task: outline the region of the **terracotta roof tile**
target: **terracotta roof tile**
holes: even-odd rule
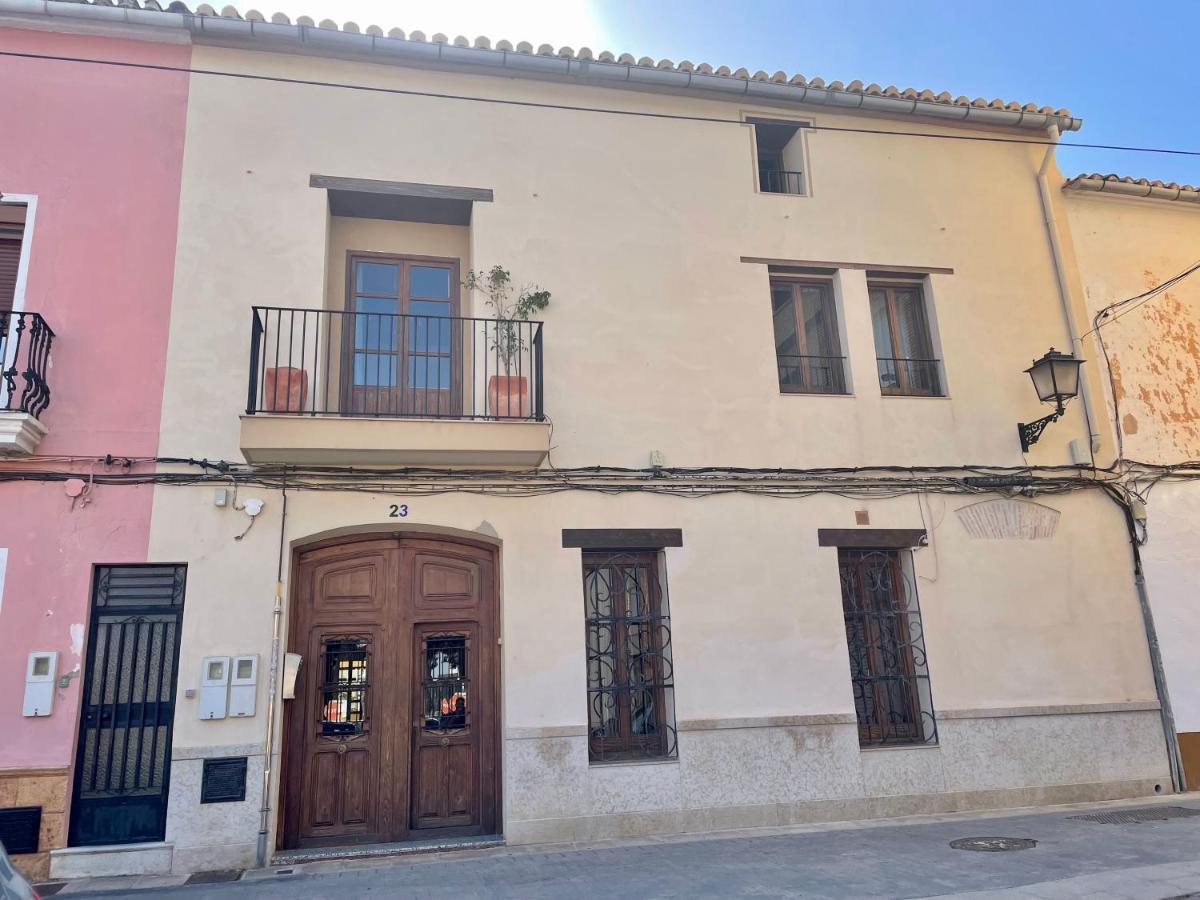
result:
[[[644,67],[801,86],[872,97],[899,98],[946,106],[988,108],[1071,118],[1068,110],[1012,101],[977,99],[971,100],[961,95],[952,98],[948,92],[935,92],[929,89],[885,87],[872,83],[865,86],[859,79],[844,85],[840,80],[827,83],[819,78],[807,78],[801,74],[790,75],[780,70],[772,75],[760,70],[752,74],[744,67],[732,70],[727,66],[714,67],[706,63],[695,65],[686,60],[677,64],[668,59],[636,58],[627,53],[617,55],[609,51],[600,51],[594,57],[591,50],[582,49],[577,53],[568,46],[556,51],[549,43],[537,46],[536,55],[596,60]],[[223,6],[218,14],[210,3],[197,4],[193,10],[181,0],[173,0],[168,8],[172,12],[287,25],[293,21],[284,13],[275,13],[268,18],[256,10],[247,10],[244,16],[233,6]],[[527,41],[514,45],[506,40],[493,42],[483,35],[472,40],[459,35],[453,42],[455,47],[487,49],[494,45],[497,50],[522,54],[534,54],[533,46]],[[354,34],[364,33],[379,38],[385,34],[383,29],[373,24],[362,28],[355,22],[347,22],[339,26],[333,19],[323,18],[316,27]],[[115,0],[118,6],[134,9],[163,10],[158,0]],[[422,31],[413,31],[406,36],[403,30],[393,28],[386,32],[387,39],[423,42],[427,39]],[[50,0],[55,3],[82,3],[100,6],[112,5],[113,0]],[[294,24],[313,27],[313,19],[299,15]],[[450,44],[445,35],[435,34],[432,43]]]
[[[1129,196],[1140,196],[1171,200],[1200,201],[1200,188],[1192,185],[1118,175],[1114,173],[1083,173],[1067,180],[1062,187],[1067,190],[1102,192],[1108,190]]]

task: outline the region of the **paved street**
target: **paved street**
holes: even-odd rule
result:
[[[894,824],[854,823],[696,837],[607,843],[585,847],[523,848],[470,851],[412,861],[323,862],[291,867],[291,875],[269,870],[249,872],[233,883],[210,885],[169,886],[172,879],[97,879],[65,887],[57,896],[79,898],[120,895],[187,900],[222,900],[387,897],[420,898],[621,898],[805,897],[810,898],[969,896],[978,900],[1005,897],[1050,899],[1088,897],[1156,899],[1200,896],[1200,816],[1127,824],[1106,824],[1069,818],[1083,814],[1181,807],[1200,813],[1200,794],[1145,802],[1059,807],[1012,815],[921,817]],[[1035,839],[1036,848],[1007,852],[975,852],[951,849],[949,842],[962,838],[998,837]]]

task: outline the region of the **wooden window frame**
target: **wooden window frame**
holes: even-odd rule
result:
[[[822,390],[813,388],[811,374],[806,367],[800,365],[801,385],[784,385],[780,379],[780,393],[846,396],[849,392],[846,377],[845,361],[839,327],[836,301],[831,280],[811,277],[791,277],[772,274],[769,279],[772,302],[772,316],[774,316],[773,299],[776,286],[785,286],[790,289],[795,333],[801,359],[813,358],[836,359],[840,370],[839,377],[840,390]],[[824,330],[826,339],[838,352],[837,357],[811,356],[807,354],[807,335],[802,314],[801,290],[805,287],[819,288],[828,315]],[[780,359],[777,343],[775,349],[778,376]]]
[[[357,295],[375,299],[396,299],[398,315],[409,315],[409,305],[414,298],[411,289],[411,270],[413,266],[445,267],[450,271],[450,322],[461,319],[459,258],[399,254],[371,251],[347,250],[344,307],[348,327],[342,327],[342,354],[340,387],[341,409],[355,409],[354,391],[356,387],[372,387],[382,394],[380,385],[356,385],[354,377],[356,349],[354,319]],[[356,267],[358,262],[393,264],[398,266],[396,296],[356,290]],[[451,348],[449,352],[451,382],[448,390],[450,405],[446,410],[438,410],[436,416],[456,418],[462,407],[462,339],[460,331],[451,323]],[[390,386],[405,402],[410,392],[430,390],[408,386],[407,367],[410,356],[403,327],[397,339],[395,358],[396,384]],[[366,408],[357,415],[371,415],[371,410]],[[375,352],[381,356],[393,355]],[[420,416],[420,412],[409,413]]]
[[[582,553],[582,570],[585,605],[585,647],[588,654],[593,628],[607,627],[612,630],[614,653],[613,691],[620,731],[620,735],[599,737],[591,734],[591,704],[594,694],[604,693],[602,678],[593,683],[590,667],[587,673],[588,699],[588,747],[590,764],[670,759],[675,757],[674,721],[668,721],[666,653],[668,649],[660,625],[665,623],[669,631],[669,609],[664,610],[659,554],[655,551],[603,550],[584,549]],[[658,730],[649,741],[635,741],[633,731],[633,709],[625,675],[628,670],[628,633],[630,623],[616,615],[616,598],[612,599],[614,615],[608,617],[592,616],[588,607],[587,585],[590,570],[604,568],[614,569],[632,564],[647,569],[649,591],[647,613],[633,618],[646,618],[653,624],[649,632],[651,664],[654,668],[653,694]],[[619,598],[624,601],[624,589]]]
[[[945,396],[940,360],[936,358],[931,323],[924,283],[917,280],[905,280],[869,278],[867,284],[869,297],[873,290],[882,290],[885,294],[885,308],[888,321],[889,337],[893,361],[916,359],[928,360],[932,366],[936,383],[935,392],[911,388],[907,367],[896,365],[897,387],[885,387],[880,377],[880,393],[891,396]],[[904,357],[900,345],[900,334],[895,295],[896,289],[915,290],[920,298],[921,321],[923,341],[926,357],[916,358]]]

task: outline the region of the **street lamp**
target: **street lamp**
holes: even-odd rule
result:
[[[1043,403],[1053,402],[1057,405],[1054,412],[1031,423],[1019,423],[1018,428],[1023,453],[1028,451],[1031,445],[1037,442],[1044,429],[1063,415],[1067,401],[1077,396],[1079,389],[1079,370],[1084,361],[1051,348],[1044,356],[1034,362],[1026,371],[1030,376],[1039,399]]]

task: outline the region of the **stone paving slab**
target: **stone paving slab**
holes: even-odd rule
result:
[[[292,874],[278,875],[279,867],[246,873],[238,883],[176,886],[134,878],[119,886],[110,879],[73,882],[58,894],[75,899],[116,895],[183,900],[309,900],[352,897],[481,898],[613,900],[793,897],[804,898],[914,898],[962,896],[982,900],[1005,897],[1044,900],[1102,897],[1117,900],[1164,900],[1200,892],[1200,817],[1117,825],[1071,820],[1079,811],[1170,804],[1200,809],[1200,794],[979,815],[962,814],[879,821],[606,842],[584,846],[565,845],[466,851],[411,860],[329,861],[287,867]],[[950,849],[951,840],[968,837],[1016,837],[1037,840],[1036,848],[1011,852],[971,852]]]

